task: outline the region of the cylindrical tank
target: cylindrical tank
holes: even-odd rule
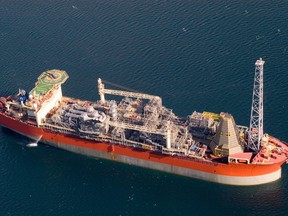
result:
[[[117,119],[117,105],[116,101],[112,100],[110,103],[111,116],[113,121],[116,121]]]
[[[86,110],[88,114],[89,113],[92,113],[94,110],[93,106],[88,106]]]

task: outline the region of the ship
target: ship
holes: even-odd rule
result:
[[[127,91],[105,88],[104,82],[99,77],[98,82],[99,100],[89,101],[62,96],[62,85],[68,78],[66,71],[54,69],[41,73],[30,93],[20,88],[18,93],[14,95],[0,98],[0,122],[1,126],[41,143],[76,153],[161,171],[222,184],[245,186],[262,184],[272,182],[281,178],[281,166],[287,161],[288,155],[287,143],[263,132],[263,68],[264,62],[261,58],[255,62],[255,74],[250,121],[249,127],[237,125],[232,115],[228,113],[199,112],[195,111],[186,117],[179,117],[170,109],[163,106],[161,97],[132,91]],[[105,95],[116,95],[119,100],[106,100]]]

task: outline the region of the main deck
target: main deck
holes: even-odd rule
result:
[[[285,160],[288,156],[287,145],[265,133],[262,137],[260,150],[256,152],[250,150],[248,144],[249,132],[247,127],[236,125],[233,115],[226,113],[194,112],[186,117],[179,117],[170,109],[163,106],[161,97],[157,96],[134,92],[106,89],[101,79],[98,79],[98,85],[100,100],[95,102],[81,100],[62,96],[61,86],[68,78],[66,71],[51,70],[41,73],[33,89],[28,94],[22,89],[16,97],[1,98],[0,102],[2,114],[14,119],[40,128],[47,129],[59,133],[68,134],[95,141],[112,143],[156,152],[167,155],[199,159],[205,161],[216,161],[220,163],[267,164],[277,163]],[[120,101],[110,100],[105,100],[105,94],[111,94],[123,97]]]

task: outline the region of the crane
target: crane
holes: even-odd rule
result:
[[[103,84],[101,79],[99,77],[98,82],[98,89],[100,97],[101,104],[105,104],[105,94],[116,95],[120,96],[137,98],[142,99],[155,100],[159,102],[159,106],[162,106],[162,99],[158,96],[151,95],[147,94],[133,92],[123,91],[119,90],[105,89],[104,84]]]

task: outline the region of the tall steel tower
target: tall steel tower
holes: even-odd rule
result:
[[[261,58],[255,62],[255,73],[254,82],[253,93],[251,110],[250,123],[249,132],[248,143],[248,147],[253,150],[257,152],[259,151],[262,137],[263,137],[263,66],[265,62]]]

